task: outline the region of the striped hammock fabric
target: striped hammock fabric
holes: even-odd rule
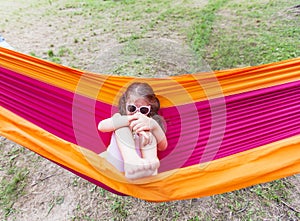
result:
[[[194,198],[227,192],[299,173],[300,168],[300,58],[252,67],[241,68],[205,73],[186,74],[167,78],[143,78],[98,74],[70,68],[6,49],[0,47],[0,104],[0,134],[99,186],[117,194],[128,195],[149,201],[158,202]],[[151,85],[161,101],[161,114],[165,120],[167,130],[166,134],[169,144],[167,150],[158,153],[161,164],[158,175],[130,181],[98,154],[106,150],[110,140],[111,133],[102,133],[97,130],[97,125],[100,120],[107,118],[117,111],[117,102],[121,93],[134,81],[145,81]]]

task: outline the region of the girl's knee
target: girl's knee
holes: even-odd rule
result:
[[[116,139],[118,144],[123,143],[125,145],[127,145],[131,147],[134,145],[134,141],[132,135],[132,133],[129,127],[124,127],[117,129],[115,132]]]
[[[127,133],[125,134],[129,133],[132,134],[132,132],[130,128],[126,126],[127,127],[122,127],[115,130],[115,133]]]

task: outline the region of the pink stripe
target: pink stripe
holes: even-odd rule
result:
[[[176,119],[172,114],[173,110],[163,110],[163,114],[167,121],[172,121],[175,123],[168,126],[168,134],[175,136],[185,136],[184,143],[177,147],[175,146],[175,151],[170,148],[165,152],[160,154],[161,160],[161,171],[166,171],[175,168],[188,166],[221,158],[257,147],[289,137],[300,134],[300,81],[290,83],[254,91],[225,97],[226,103],[226,110],[221,108],[213,113],[210,105],[208,101],[200,102],[193,104],[185,105],[184,110],[179,114],[182,120],[189,120],[193,114],[194,108],[190,105],[195,105],[199,115],[200,130],[197,145],[194,144],[194,140],[192,136],[198,132],[192,130],[197,127],[197,122],[190,123],[190,127],[186,128],[186,133],[178,131],[180,124],[180,119]],[[225,111],[226,113],[226,128],[224,136],[223,135],[222,114]],[[216,106],[222,106],[222,98],[215,99],[212,105]],[[214,146],[221,138],[223,142],[218,146]],[[215,122],[215,128],[212,128],[213,117]],[[168,157],[172,152],[172,158]],[[168,158],[165,162],[163,158]],[[172,107],[175,109],[179,107]]]
[[[161,166],[160,171],[165,171],[176,168],[188,166],[221,158],[299,134],[300,122],[300,81],[290,83],[263,89],[216,99],[162,109],[161,113],[166,120],[169,146],[166,151],[159,153],[161,160]],[[99,121],[110,116],[116,111],[115,107],[88,98],[10,71],[0,68],[1,76],[1,105],[42,128],[68,141],[87,148],[97,153],[104,151],[110,139],[110,134],[99,133],[96,128]]]
[[[115,110],[112,106],[86,98],[76,94],[76,96],[70,92],[19,74],[0,68],[1,78],[0,93],[1,91],[1,100],[0,102],[2,106],[42,128],[59,137],[75,144],[82,144],[83,137],[85,140],[82,146],[96,152],[101,152],[105,150],[110,138],[110,134],[99,133],[95,130],[91,132],[91,128],[102,119],[110,116],[112,110]],[[82,125],[81,129],[77,124],[78,120]],[[89,119],[93,119],[93,124],[88,124],[92,121]],[[76,135],[79,133],[81,134],[77,139]],[[73,112],[77,115],[75,119]],[[93,108],[93,112],[89,111]],[[73,101],[76,97],[76,102]]]

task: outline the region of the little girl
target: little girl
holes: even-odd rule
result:
[[[162,123],[162,118],[157,114],[160,107],[160,103],[151,86],[146,83],[139,83],[137,82],[130,85],[122,96],[119,101],[119,113],[114,114],[112,117],[99,122],[98,129],[103,132],[114,132],[111,139],[111,142],[105,153],[100,155],[104,157],[118,169],[122,172],[125,172],[125,176],[130,179],[135,179],[157,174],[157,170],[160,164],[157,155],[157,150],[162,151],[166,149],[167,145],[167,141]]]

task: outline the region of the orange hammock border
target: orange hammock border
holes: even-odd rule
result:
[[[161,173],[154,177],[140,179],[133,182],[127,181],[122,174],[115,169],[107,162],[96,154],[88,150],[74,144],[65,141],[53,135],[7,110],[1,106],[0,111],[0,134],[5,137],[22,145],[48,159],[61,165],[100,182],[114,189],[127,195],[154,202],[163,202],[168,201],[202,197],[219,194],[278,179],[295,174],[300,173],[300,159],[298,154],[300,146],[300,135],[296,136],[227,157],[203,164],[196,165],[171,171]]]

